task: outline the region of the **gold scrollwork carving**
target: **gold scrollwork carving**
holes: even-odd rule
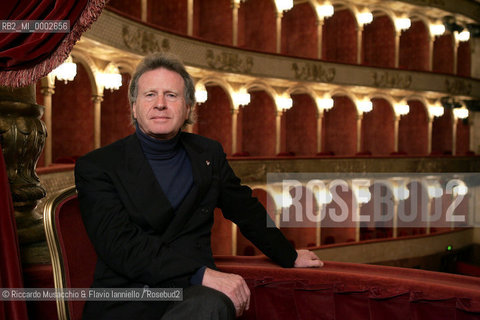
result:
[[[386,71],[384,72],[373,72],[373,85],[378,88],[386,88],[384,87],[393,88],[397,88],[406,89],[410,87],[412,83],[412,75],[403,75],[396,73],[391,73]]]
[[[322,64],[307,64],[307,63],[300,67],[297,63],[293,63],[292,68],[295,74],[294,75],[295,79],[300,80],[311,81],[328,82],[332,82],[336,76],[336,72],[335,68],[327,68],[329,69],[324,68]]]
[[[43,111],[43,107],[32,104],[28,104],[20,102],[0,101],[0,111],[4,112],[0,117],[0,141],[7,167],[9,181],[11,185],[12,198],[14,202],[25,202],[37,200],[43,198],[46,193],[39,183],[39,179],[35,172],[36,164],[45,142],[46,130],[44,123],[39,119]]]
[[[209,48],[206,53],[206,61],[208,66],[216,70],[231,72],[246,73],[250,73],[252,69],[254,63],[252,57],[248,56],[243,59],[238,55],[240,54],[223,52],[217,55]]]
[[[458,94],[462,94],[469,95],[471,92],[472,88],[472,84],[464,80],[455,79],[451,80],[446,78],[445,82],[446,90],[449,94],[457,95]]]
[[[128,26],[124,25],[122,29],[122,34],[125,46],[130,49],[146,54],[156,52],[168,52],[170,49],[170,44],[169,40],[165,38],[160,41],[156,34],[143,30],[136,28],[132,28]]]

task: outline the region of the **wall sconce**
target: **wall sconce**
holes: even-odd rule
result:
[[[273,199],[275,203],[277,209],[280,208],[288,208],[292,205],[293,201],[292,197],[289,191],[290,190],[284,190],[280,192],[274,192],[273,195]]]
[[[290,97],[284,96],[277,96],[275,99],[275,100],[277,106],[277,110],[281,111],[282,110],[286,110],[290,109],[293,105],[293,101]]]
[[[407,104],[395,104],[394,106],[394,110],[397,116],[400,116],[405,115],[409,113],[409,105]]]
[[[334,100],[331,98],[317,98],[316,101],[318,108],[325,110],[327,110],[331,109],[334,105]]]
[[[97,79],[98,83],[106,89],[110,89],[112,91],[114,90],[118,90],[122,85],[122,77],[118,69],[113,63],[109,63],[103,72],[97,74]]]
[[[435,105],[430,105],[428,108],[428,110],[431,116],[434,117],[439,117],[443,116],[444,112],[444,107],[438,104],[437,104]]]
[[[426,179],[426,184],[428,195],[430,198],[431,199],[436,198],[440,198],[443,194],[443,190],[440,184],[437,180],[430,179]]]
[[[411,20],[408,18],[396,18],[395,20],[395,24],[396,28],[398,31],[402,31],[407,29],[410,28],[411,24]]]
[[[447,189],[448,191],[451,187],[452,193],[452,194],[454,197],[461,196],[465,196],[468,192],[468,188],[464,182],[465,181],[463,181],[459,179],[452,179],[454,180],[450,180],[447,185]]]
[[[365,11],[360,13],[359,13],[356,15],[358,23],[363,26],[363,25],[371,23],[373,20],[373,15],[371,12]]]
[[[232,99],[233,99],[234,104],[236,107],[248,105],[250,102],[250,98],[251,100],[250,94],[244,89],[240,90],[240,91],[233,93]]]
[[[406,185],[407,181],[406,179],[402,178],[392,178],[392,185],[393,183],[392,189],[393,195],[397,201],[402,201],[408,199],[410,194],[409,195],[409,190]]]
[[[356,104],[359,111],[364,113],[372,111],[373,107],[373,105],[371,101],[369,100],[358,100]]]
[[[311,180],[307,183],[306,188],[315,199],[318,206],[320,206],[331,203],[333,199],[332,193],[331,192],[323,181],[318,179],[314,179],[312,180]],[[307,194],[307,200],[309,195],[310,194]]]
[[[455,37],[457,41],[465,41],[463,42],[469,41],[470,37],[470,32],[468,30],[464,30],[460,32],[455,32]]]
[[[205,84],[200,83],[196,85],[195,92],[195,98],[197,103],[200,104],[205,102],[208,98],[208,93],[204,85]]]
[[[468,117],[469,116],[469,112],[467,108],[463,107],[459,108],[454,108],[453,111],[454,117],[458,119],[464,119]]]
[[[275,2],[278,12],[281,12],[290,10],[293,6],[293,0],[275,0]]]
[[[50,73],[52,75],[61,81],[64,81],[65,85],[68,81],[72,81],[75,77],[77,72],[77,67],[73,60],[71,56],[67,56],[69,57],[60,65]]]
[[[316,8],[317,13],[318,17],[322,17],[323,18],[332,16],[334,13],[334,6],[327,2],[322,5],[317,5]]]
[[[353,179],[352,182],[352,190],[355,195],[358,202],[360,204],[368,203],[371,199],[371,193],[369,189],[370,183],[371,182],[367,179]]]
[[[445,33],[446,29],[444,24],[440,24],[439,23],[435,24],[430,24],[430,31],[431,35],[435,36],[439,36]]]

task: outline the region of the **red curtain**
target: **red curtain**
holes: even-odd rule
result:
[[[26,33],[2,33],[0,37],[0,85],[15,87],[24,86],[34,83],[39,79],[45,76],[67,58],[74,44],[96,19],[105,5],[106,0],[16,0],[1,0],[0,5],[0,20],[70,20],[70,33],[42,33],[38,32]]]
[[[1,148],[0,149],[0,288],[22,288],[23,284],[20,260],[18,239],[17,238],[13,207],[8,180],[6,168]],[[0,320],[17,320],[28,319],[25,301],[0,301]]]

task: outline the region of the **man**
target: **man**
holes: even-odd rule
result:
[[[140,288],[144,287],[183,288],[184,299],[181,303],[117,301],[97,302],[87,301],[83,319],[159,319],[163,316],[167,319],[230,319],[240,315],[249,307],[250,292],[244,280],[238,275],[222,273],[216,270],[211,250],[210,239],[214,207],[222,208],[223,215],[238,225],[242,233],[269,257],[284,267],[315,267],[324,265],[311,251],[295,250],[277,228],[266,228],[268,216],[263,206],[252,196],[249,187],[242,186],[227,162],[222,147],[218,142],[193,134],[182,132],[181,128],[190,121],[195,100],[193,81],[181,63],[172,57],[158,54],[146,56],[136,69],[129,88],[129,96],[136,133],[88,154],[77,161],[75,175],[81,211],[86,229],[98,255],[98,259],[92,287]]]

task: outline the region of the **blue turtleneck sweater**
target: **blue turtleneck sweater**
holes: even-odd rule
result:
[[[140,141],[143,151],[153,170],[155,177],[173,208],[176,210],[190,190],[193,184],[193,176],[191,164],[187,154],[184,148],[180,142],[180,132],[173,138],[169,140],[158,140],[151,137],[146,134],[137,126],[136,130],[136,134]],[[201,268],[191,277],[190,282],[195,285],[201,284],[206,267]]]
[[[172,208],[177,209],[180,204],[189,191],[193,183],[193,177],[191,164],[187,154],[180,141],[180,133],[170,140],[158,140],[149,136],[137,128],[136,133],[141,143],[144,153],[152,168],[157,181],[170,202]]]

